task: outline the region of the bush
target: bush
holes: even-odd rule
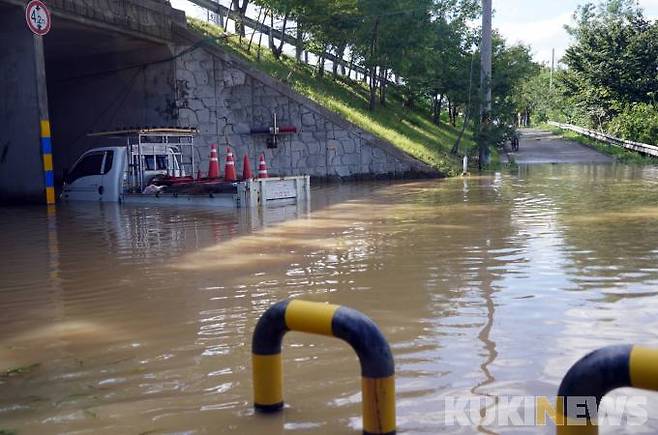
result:
[[[652,104],[640,103],[636,103],[628,106],[608,124],[608,129],[609,133],[625,139],[648,144],[658,145],[658,106]]]

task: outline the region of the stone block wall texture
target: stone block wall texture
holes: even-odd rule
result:
[[[172,20],[184,24],[184,15],[170,6],[169,2],[162,0],[48,0],[47,5],[56,13],[63,13],[68,15],[85,19],[92,23],[109,25],[120,29],[133,31],[143,35],[159,38],[165,40],[170,40],[172,36]]]
[[[400,177],[435,174],[431,168],[400,151],[393,146],[376,138],[298,94],[285,85],[260,72],[219,48],[204,46],[181,56],[175,61],[176,99],[179,127],[191,126],[199,128],[200,136],[197,141],[202,173],[207,171],[209,144],[219,144],[220,162],[224,161],[227,145],[235,150],[239,174],[245,153],[250,156],[253,170],[260,153],[265,154],[270,174],[285,176],[306,174],[324,178],[362,178],[378,176]],[[273,113],[276,113],[279,126],[296,126],[299,133],[281,137],[277,149],[266,149],[267,135],[250,135],[251,128],[263,128],[273,126]],[[180,46],[176,49],[180,52],[190,46]]]

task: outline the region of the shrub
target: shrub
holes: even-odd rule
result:
[[[658,145],[658,106],[653,104],[641,103],[637,103],[625,107],[623,111],[610,122],[607,129],[609,133],[625,139],[648,144]]]

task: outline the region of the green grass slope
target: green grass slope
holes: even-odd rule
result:
[[[457,139],[460,131],[444,122],[439,127],[432,122],[428,108],[422,107],[410,110],[403,107],[400,95],[394,87],[390,88],[387,106],[379,105],[374,113],[368,110],[368,89],[363,83],[343,78],[335,80],[330,73],[321,78],[317,76],[311,66],[298,64],[295,60],[285,56],[277,61],[268,48],[262,47],[258,58],[257,37],[248,51],[248,38],[241,43],[237,36],[222,37],[223,31],[220,27],[195,19],[188,19],[190,29],[210,39],[223,48],[249,62],[258,69],[288,84],[291,88],[329,110],[334,112],[361,128],[393,144],[402,150],[433,167],[443,175],[452,176],[461,174],[461,160],[450,154],[450,150]],[[475,146],[471,132],[467,131],[462,140],[461,150],[470,150]]]

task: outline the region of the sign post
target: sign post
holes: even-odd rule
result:
[[[51,29],[52,21],[50,12],[45,4],[39,0],[31,0],[26,6],[25,15],[28,28],[33,32],[34,44],[35,74],[36,83],[35,83],[39,116],[40,145],[44,175],[44,182],[46,201],[46,205],[55,205],[56,197],[54,185],[54,173],[52,149],[51,130],[49,116],[44,49],[43,38]]]

